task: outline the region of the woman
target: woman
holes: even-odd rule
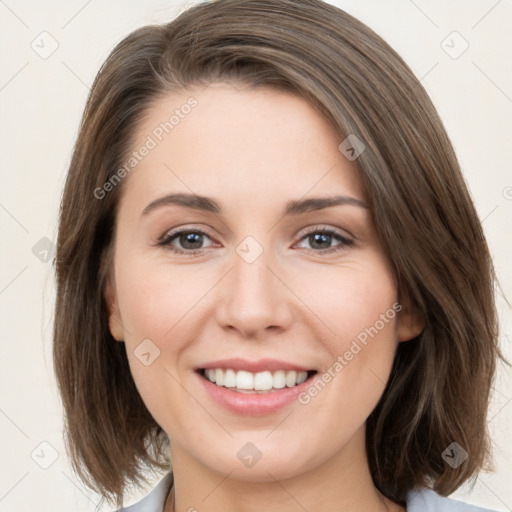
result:
[[[73,465],[87,485],[121,508],[127,484],[143,482],[149,468],[169,471],[157,487],[129,511],[256,510],[360,511],[482,510],[445,497],[490,465],[486,413],[499,352],[497,321],[493,295],[494,273],[486,242],[449,139],[426,92],[399,56],[373,31],[343,11],[319,0],[219,0],[196,5],[167,25],[143,27],[130,34],[113,51],[98,74],[89,97],[64,190],[56,261],[58,285],[54,337],[55,368],[66,415],[67,446]]]

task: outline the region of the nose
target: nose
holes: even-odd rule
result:
[[[238,331],[239,335],[248,338],[255,338],[264,337],[269,330],[277,332],[288,328],[292,321],[292,306],[291,302],[293,295],[287,287],[279,269],[268,255],[266,250],[255,261],[249,262],[235,252],[233,256],[233,268],[223,280],[221,298],[218,303],[217,312],[217,320],[224,329]]]

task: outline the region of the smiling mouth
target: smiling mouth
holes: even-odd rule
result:
[[[276,392],[283,389],[296,387],[313,377],[317,372],[316,370],[304,371],[287,370],[265,371],[255,373],[243,370],[237,370],[226,368],[213,368],[207,369],[201,368],[196,371],[205,379],[219,387],[224,387],[232,391],[249,394],[258,394]]]

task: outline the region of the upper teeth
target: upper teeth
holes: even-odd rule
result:
[[[217,369],[205,369],[205,375],[211,382],[215,383],[219,386],[249,390],[269,390],[273,388],[278,389],[286,387],[291,387],[303,383],[307,378],[307,371],[289,371],[279,370],[274,372],[266,371],[255,373],[247,372],[249,371],[215,368]]]

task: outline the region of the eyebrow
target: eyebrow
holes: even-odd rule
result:
[[[182,193],[175,193],[156,199],[145,207],[141,216],[147,215],[155,209],[169,205],[176,205],[192,209],[200,210],[218,214],[224,213],[222,208],[217,201],[208,197]],[[307,212],[319,210],[340,205],[350,205],[368,209],[368,206],[362,201],[354,197],[339,195],[334,196],[310,198],[299,200],[294,200],[287,202],[282,216],[296,215]]]

